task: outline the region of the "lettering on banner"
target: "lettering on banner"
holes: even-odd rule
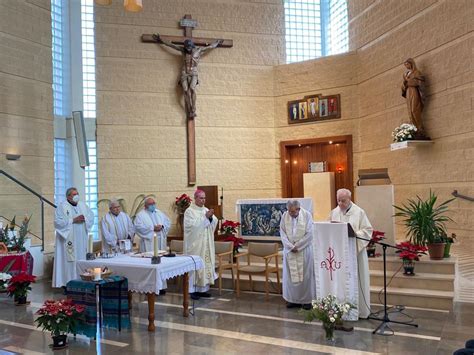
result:
[[[333,271],[335,271],[341,268],[342,262],[336,260],[334,250],[330,247],[329,246],[328,252],[328,256],[325,260],[321,262],[320,267],[329,271],[331,281],[333,281]]]

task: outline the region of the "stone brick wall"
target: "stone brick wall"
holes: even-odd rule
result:
[[[473,24],[474,8],[469,0],[446,1],[442,0],[394,1],[355,0],[349,2],[349,13],[350,53],[296,64],[279,66],[275,70],[275,86],[276,90],[275,109],[276,141],[299,138],[320,137],[342,134],[353,134],[354,154],[354,182],[359,169],[387,167],[395,187],[395,203],[400,204],[417,195],[426,197],[431,189],[438,194],[441,201],[447,200],[454,189],[465,195],[474,196],[474,154],[473,87]],[[404,121],[408,121],[405,101],[400,94],[401,77],[404,71],[403,61],[412,56],[427,79],[427,104],[424,111],[424,120],[428,134],[435,141],[432,146],[390,152],[391,130]],[[311,93],[341,93],[342,107],[342,119],[329,122],[291,126],[286,123],[286,102]],[[449,223],[449,231],[462,236],[474,236],[473,203],[458,199],[452,203],[452,217],[457,223]],[[403,226],[397,225],[397,238],[404,238]]]
[[[53,149],[53,133],[51,55],[51,20],[49,0],[7,0],[0,3],[0,167],[49,199],[53,200],[54,188]],[[11,218],[16,215],[18,224],[25,214],[32,214],[31,227],[34,233],[40,235],[40,201],[2,175],[0,179],[0,216]],[[45,207],[46,217],[46,244],[53,241],[53,228],[52,217],[54,212],[52,208]],[[22,158],[18,161],[6,161],[4,155],[9,153],[20,154]]]
[[[97,132],[99,163],[99,197],[121,196],[131,202],[138,193],[155,193],[158,197],[158,206],[174,219],[170,204],[183,192],[191,194],[195,188],[187,187],[186,148],[186,124],[181,91],[177,84],[182,62],[179,53],[156,44],[140,43],[141,33],[158,33],[165,35],[182,35],[183,31],[177,24],[186,13],[198,21],[198,26],[193,32],[193,36],[233,39],[233,48],[218,48],[205,55],[199,65],[200,84],[198,90],[196,127],[197,185],[217,185],[224,190],[224,217],[235,220],[235,199],[280,196],[279,152],[275,141],[274,118],[274,66],[284,61],[284,37],[283,6],[280,0],[257,2],[240,0],[232,1],[205,0],[181,1],[168,0],[164,1],[144,1],[144,11],[138,14],[126,13],[119,1],[108,7],[96,7],[97,101]]]

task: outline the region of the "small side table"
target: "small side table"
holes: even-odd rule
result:
[[[112,276],[99,281],[86,281],[79,279],[69,281],[66,287],[66,294],[68,298],[73,300],[77,304],[85,305],[85,323],[78,325],[78,333],[86,335],[91,337],[95,336],[97,329],[97,319],[99,322],[99,329],[103,326],[111,328],[117,328],[120,332],[123,326],[130,327],[130,323],[128,303],[128,279],[121,276]]]

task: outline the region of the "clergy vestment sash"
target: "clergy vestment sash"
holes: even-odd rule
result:
[[[82,211],[81,207],[78,202],[77,206],[73,206],[69,204],[63,204],[64,211],[63,209],[64,214],[68,216],[72,224],[71,228],[67,236],[66,241],[66,256],[68,262],[73,262],[76,260],[75,253],[75,240],[73,218],[80,215],[86,215],[86,211]],[[85,223],[82,224],[87,234]]]
[[[306,214],[299,212],[297,219],[291,217],[289,213],[285,213],[285,217],[284,223],[285,227],[285,231],[291,243],[294,244],[298,241],[303,238],[306,232],[306,228],[307,222]],[[286,256],[288,262],[290,273],[290,278],[293,283],[299,283],[303,281],[304,269],[304,257],[302,251],[294,252],[289,251]],[[296,220],[296,228],[293,227],[293,220]]]

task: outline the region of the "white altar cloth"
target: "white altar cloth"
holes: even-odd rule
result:
[[[313,222],[313,232],[314,268],[316,276],[316,292],[317,298],[324,298],[330,294],[337,297],[338,303],[348,302],[358,307],[358,268],[357,259],[356,238],[348,238],[348,223]],[[350,310],[343,319],[357,321],[359,313],[358,309],[356,308]]]
[[[151,265],[151,258],[142,258],[132,257],[128,255],[119,254],[113,258],[98,258],[94,260],[79,260],[76,264],[77,271],[80,275],[90,268],[107,266],[112,271],[113,275],[125,276],[128,280],[129,291],[141,293],[154,293],[158,294],[163,287],[165,281],[174,277],[203,268],[203,261],[199,256],[193,255],[185,255],[173,257],[162,257],[160,264]]]

